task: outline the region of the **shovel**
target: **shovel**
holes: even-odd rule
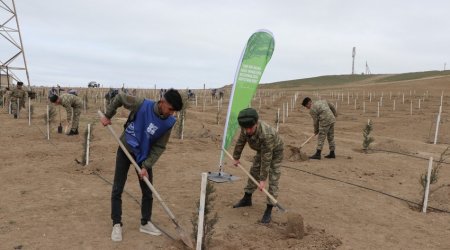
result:
[[[309,141],[316,135],[314,134],[310,136],[304,143],[300,145],[299,150],[309,142]]]
[[[279,202],[265,189],[262,189],[266,196],[268,196],[271,201],[279,210],[283,212],[287,212],[287,210],[283,208]],[[236,165],[254,182],[258,187],[259,185],[259,184],[253,176],[240,164]],[[224,148],[222,149],[230,159],[234,160],[234,159],[230,153],[225,149]]]
[[[63,129],[61,121],[61,116],[60,107],[58,107],[59,113],[60,124],[59,124],[58,128],[58,132],[60,135],[63,131]]]
[[[170,210],[162,199],[159,194],[150,182],[147,177],[144,176],[143,179],[144,181],[161,204],[164,209],[164,210],[168,215],[176,227],[176,230],[184,244],[190,248],[193,249],[193,244],[188,234],[181,228],[174,215]],[[141,171],[140,167],[138,165],[134,159],[130,154],[111,126],[107,124],[107,127],[121,148],[128,158],[132,163],[136,170],[140,173]],[[101,118],[105,115],[99,110],[98,109],[98,113]]]

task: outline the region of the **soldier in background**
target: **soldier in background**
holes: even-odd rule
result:
[[[258,120],[258,114],[256,109],[248,108],[241,111],[238,116],[238,121],[241,128],[240,135],[236,143],[233,155],[235,167],[240,163],[241,154],[247,141],[250,148],[256,151],[252,166],[249,173],[259,182],[259,187],[249,179],[244,190],[244,196],[233,208],[243,207],[252,205],[252,193],[258,188],[262,191],[266,185],[267,179],[269,182],[268,192],[276,199],[278,195],[278,185],[281,172],[280,168],[283,157],[283,142],[275,129],[264,122]],[[271,212],[274,205],[271,200],[267,196],[267,206],[260,223],[269,223],[271,220]]]
[[[10,106],[10,100],[12,91],[11,91],[9,87],[6,87],[4,93],[4,98],[5,96],[4,100],[5,104],[4,102],[4,107],[5,107],[9,110]],[[9,112],[11,111],[9,111],[7,111]]]
[[[21,108],[25,108],[25,101],[27,98],[27,93],[23,88],[23,82],[17,82],[17,86],[16,87],[11,93],[11,100],[10,98],[11,104],[11,109],[13,116],[14,114],[14,119],[18,119],[17,118]]]
[[[314,126],[314,132],[316,136],[318,133],[318,141],[316,153],[308,158],[321,160],[321,152],[324,144],[325,138],[327,138],[330,152],[325,158],[335,158],[335,152],[334,129],[334,125],[336,120],[337,114],[336,110],[333,104],[330,103],[326,100],[318,100],[313,103],[309,97],[305,97],[301,105],[310,110],[310,114],[313,120]]]
[[[67,134],[68,136],[77,135],[79,134],[78,130],[80,115],[82,110],[83,104],[82,99],[79,97],[75,95],[71,94],[63,94],[59,96],[57,95],[51,95],[49,98],[50,102],[55,104],[56,105],[61,105],[66,109],[67,117],[67,121],[72,124],[70,132]],[[73,115],[73,120],[71,119],[72,117]],[[73,113],[72,115],[72,111],[73,109]]]

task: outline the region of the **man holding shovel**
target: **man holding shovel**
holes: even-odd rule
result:
[[[313,159],[321,160],[321,153],[326,137],[328,140],[330,153],[324,157],[327,158],[335,158],[335,151],[334,130],[334,126],[337,116],[337,112],[333,104],[330,103],[326,100],[318,100],[313,103],[309,97],[305,97],[301,105],[310,110],[310,114],[313,120],[314,126],[314,134],[317,135],[318,133],[318,141],[316,153],[308,158]]]
[[[271,127],[263,121],[258,121],[259,116],[256,110],[252,108],[248,108],[241,111],[238,115],[238,122],[241,127],[241,132],[236,144],[233,155],[235,167],[240,163],[241,154],[247,141],[250,148],[256,151],[252,166],[249,173],[260,183],[257,185],[250,179],[248,179],[247,185],[244,189],[244,196],[233,208],[243,207],[252,205],[252,194],[257,188],[261,190],[264,189],[268,179],[269,183],[268,192],[276,199],[278,195],[278,185],[281,172],[280,168],[283,157],[283,142],[275,129]],[[270,222],[272,209],[274,205],[269,197],[267,197],[267,206],[263,216],[260,222],[265,224]]]
[[[59,96],[54,94],[49,97],[50,102],[55,104],[56,105],[61,105],[66,109],[67,117],[67,121],[72,123],[72,126],[70,132],[66,135],[70,136],[77,135],[79,134],[78,130],[79,122],[80,117],[83,106],[83,103],[81,98],[75,95],[69,94],[62,94]]]
[[[151,222],[152,208],[153,198],[151,190],[143,180],[144,175],[152,184],[153,180],[152,167],[165,150],[173,127],[176,121],[175,117],[173,116],[174,112],[182,109],[183,104],[181,96],[177,90],[169,89],[158,102],[121,93],[115,96],[107,107],[105,115],[100,119],[102,124],[106,126],[111,124],[111,118],[116,114],[116,110],[122,106],[131,111],[127,120],[124,126],[124,131],[121,136],[120,139],[134,159],[141,168],[140,172],[136,172],[139,178],[139,182],[142,194],[141,209],[141,221],[140,232],[155,235],[161,235],[161,231],[156,228]],[[127,174],[131,163],[123,150],[119,147],[117,151],[115,172],[111,198],[111,218],[113,222],[113,227],[111,238],[114,241],[122,241],[122,202],[121,197],[127,177]]]

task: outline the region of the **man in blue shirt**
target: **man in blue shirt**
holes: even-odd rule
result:
[[[153,182],[152,168],[165,149],[175,122],[174,112],[182,109],[183,105],[181,96],[177,90],[169,89],[158,102],[121,93],[117,95],[108,106],[104,117],[101,118],[101,123],[105,126],[111,124],[111,118],[116,114],[116,110],[122,106],[131,111],[120,139],[141,168],[140,174],[137,172],[142,193],[141,210],[141,221],[140,232],[147,233],[153,235],[160,235],[161,233],[151,222],[153,197],[150,189],[143,180],[144,176],[148,178],[151,183]],[[113,223],[113,227],[111,238],[114,241],[122,241],[122,223],[121,219],[122,211],[122,204],[121,197],[127,177],[127,173],[131,163],[121,148],[119,147],[117,151],[115,172],[111,198],[111,216]]]

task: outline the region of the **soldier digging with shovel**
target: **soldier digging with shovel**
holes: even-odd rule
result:
[[[250,173],[260,184],[257,185],[249,178],[246,186],[244,196],[233,208],[243,207],[252,205],[252,193],[258,188],[261,192],[265,187],[268,180],[269,183],[268,192],[276,199],[278,195],[278,185],[281,172],[281,163],[283,159],[283,142],[274,128],[270,127],[267,123],[260,121],[257,111],[252,108],[248,108],[241,111],[238,116],[238,122],[241,127],[241,131],[238,139],[236,143],[233,155],[235,167],[240,165],[241,154],[247,141],[250,148],[256,151]],[[268,224],[271,220],[271,214],[274,203],[268,196],[267,201],[267,206],[260,223]]]

